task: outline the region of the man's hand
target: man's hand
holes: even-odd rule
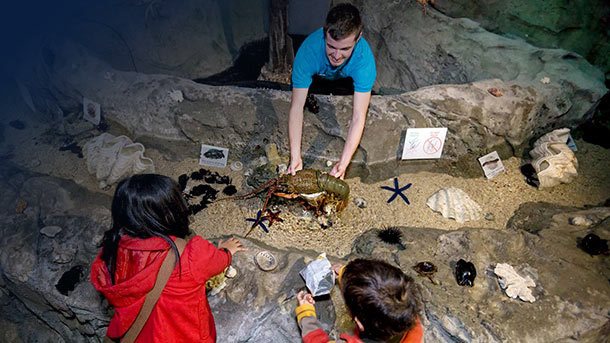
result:
[[[232,237],[225,241],[220,241],[218,245],[218,249],[223,248],[228,249],[232,256],[237,252],[247,250],[242,244],[240,241],[233,237]]]
[[[294,176],[297,171],[302,170],[303,167],[301,158],[297,158],[299,159],[293,159],[290,161],[290,165],[287,170],[287,174],[288,173]]]
[[[298,306],[299,305],[300,306],[304,304],[309,304],[314,305],[315,303],[315,301],[310,293],[303,291],[299,291],[297,295]]]
[[[346,166],[344,166],[340,163],[342,162],[340,161],[334,165],[330,173],[329,174],[333,176],[343,180],[345,175],[346,170]]]

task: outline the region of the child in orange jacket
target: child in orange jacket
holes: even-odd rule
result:
[[[418,343],[423,342],[423,328],[419,320],[421,305],[419,298],[419,290],[413,279],[403,273],[400,269],[385,262],[376,260],[356,259],[338,271],[339,285],[347,307],[356,324],[354,335],[342,334],[337,342],[349,343],[372,342],[385,342]],[[321,327],[316,317],[313,297],[309,294],[302,291],[297,294],[298,306],[296,310],[297,320],[302,332],[303,343],[331,342],[328,336]]]

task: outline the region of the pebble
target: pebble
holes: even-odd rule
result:
[[[571,225],[584,226],[590,226],[594,223],[592,219],[588,217],[584,216],[574,216],[576,217],[571,217],[569,218],[569,222]]]
[[[494,221],[495,219],[495,217],[493,213],[489,212],[487,213],[486,213],[484,217],[486,221],[487,220],[490,221]]]
[[[356,206],[360,208],[366,208],[367,206],[367,201],[364,199],[360,197],[357,197],[356,199],[355,197],[353,201]]]
[[[41,229],[40,228],[40,233],[46,236],[51,238],[55,237],[58,233],[62,231],[62,228],[58,226],[46,226]]]

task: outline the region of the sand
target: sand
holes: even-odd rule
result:
[[[443,174],[426,172],[397,175],[400,185],[413,184],[404,193],[410,201],[410,206],[398,198],[390,203],[386,203],[392,192],[381,189],[384,185],[393,186],[393,179],[367,184],[354,177],[346,180],[351,189],[349,206],[335,219],[331,227],[323,229],[309,212],[301,211],[296,203],[287,208],[279,205],[283,222],[277,222],[272,225],[269,233],[265,233],[259,228],[255,228],[249,237],[278,248],[295,247],[309,249],[339,257],[344,256],[350,252],[353,240],[368,229],[392,226],[399,226],[453,230],[464,228],[486,228],[502,230],[515,211],[521,205],[528,202],[546,202],[568,206],[598,205],[610,198],[610,150],[578,140],[576,156],[579,162],[579,175],[571,184],[564,184],[548,189],[537,189],[527,184],[519,169],[522,162],[519,158],[513,157],[504,161],[506,172],[488,181],[482,174],[480,178],[461,178]],[[6,121],[4,133],[5,139],[1,146],[5,152],[11,150],[13,156],[11,161],[33,171],[71,180],[92,191],[112,195],[114,188],[100,190],[97,179],[87,171],[84,159],[69,151],[58,151],[62,140],[50,133],[48,127],[32,125],[25,130],[18,130],[8,126]],[[247,200],[233,200],[216,202],[192,217],[192,230],[207,238],[234,235],[243,236],[251,226],[244,219],[254,217],[263,203],[258,197]],[[457,187],[464,191],[481,206],[488,218],[461,224],[452,219],[443,218],[441,214],[432,211],[426,204],[426,199],[443,187]],[[174,163],[159,151],[149,148],[144,155],[153,159],[157,172],[177,179],[180,174],[188,174],[200,168],[197,157]],[[251,190],[244,186],[243,171],[235,172],[227,168],[205,168],[231,177],[240,195]],[[353,203],[353,198],[363,198],[367,204],[367,208],[359,208]],[[213,185],[217,189],[223,189],[218,185]]]

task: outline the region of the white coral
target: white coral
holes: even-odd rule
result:
[[[498,276],[500,285],[508,296],[512,298],[516,298],[533,303],[536,300],[532,293],[531,287],[536,287],[535,282],[528,276],[524,278],[517,273],[511,265],[504,263],[498,263],[493,272]]]

